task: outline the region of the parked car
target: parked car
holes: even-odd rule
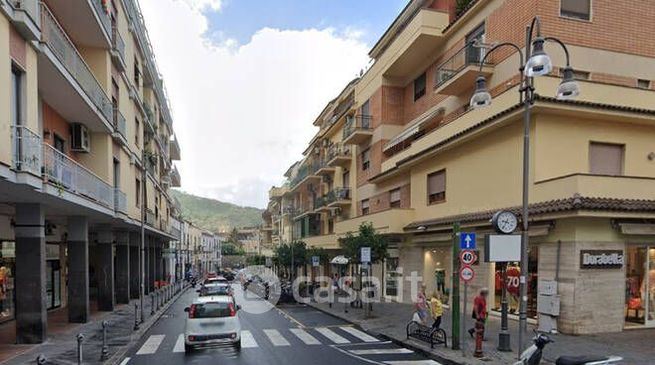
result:
[[[221,276],[215,276],[217,277],[206,278],[203,283],[203,286],[210,284],[217,283],[228,283],[228,280]]]
[[[233,295],[233,291],[230,284],[222,283],[211,283],[203,286],[201,289],[197,290],[200,296],[224,295]]]
[[[205,296],[196,298],[189,307],[184,309],[188,314],[186,321],[184,334],[185,346],[185,352],[189,353],[198,347],[226,345],[234,346],[238,352],[241,348],[241,339],[240,335],[241,329],[238,312],[241,308],[232,296],[226,296]]]

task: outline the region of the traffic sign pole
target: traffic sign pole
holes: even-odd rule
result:
[[[452,318],[451,323],[451,331],[452,337],[451,341],[453,350],[457,350],[460,349],[460,304],[459,281],[460,261],[458,257],[459,256],[460,232],[460,224],[456,221],[453,225],[453,250],[452,257],[453,261],[452,284],[452,293],[451,297],[452,303],[452,309],[451,314]]]
[[[466,358],[466,333],[465,335],[466,327],[467,308],[468,296],[468,281],[464,281],[463,307],[463,313],[461,330],[462,348],[462,353]]]

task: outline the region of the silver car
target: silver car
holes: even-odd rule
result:
[[[240,335],[241,329],[238,313],[240,306],[236,304],[235,299],[231,296],[203,296],[195,299],[190,307],[186,307],[185,310],[188,314],[185,327],[185,350],[188,354],[196,347],[218,345],[231,345],[235,347],[237,351],[241,349],[241,339]]]

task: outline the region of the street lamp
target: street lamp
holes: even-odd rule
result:
[[[529,138],[530,128],[531,106],[534,102],[535,92],[533,78],[549,74],[552,70],[552,61],[544,49],[544,43],[547,41],[559,44],[564,51],[566,58],[566,65],[562,71],[562,80],[557,90],[556,96],[558,100],[571,100],[580,94],[579,84],[574,80],[574,72],[570,65],[569,53],[565,44],[555,37],[542,37],[539,17],[535,17],[526,29],[525,59],[521,48],[514,43],[508,42],[499,43],[491,48],[480,61],[480,75],[476,80],[475,91],[470,100],[470,107],[475,108],[481,108],[491,105],[492,97],[487,88],[486,80],[482,73],[482,69],[488,56],[497,49],[503,47],[512,47],[518,51],[520,58],[520,66],[519,70],[522,76],[521,85],[519,90],[524,108],[524,116],[522,190],[522,225],[520,287],[519,330],[519,356],[525,347],[527,328],[527,281],[526,274],[528,270],[528,246],[529,242],[528,225],[529,156],[530,144]],[[507,317],[507,306],[504,304],[501,322],[501,331],[499,335],[499,350],[510,351]],[[536,36],[533,40],[533,34],[536,29]]]

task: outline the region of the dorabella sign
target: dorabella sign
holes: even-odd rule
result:
[[[624,254],[622,250],[581,250],[580,255],[580,268],[585,269],[619,269],[623,267],[624,263]]]

